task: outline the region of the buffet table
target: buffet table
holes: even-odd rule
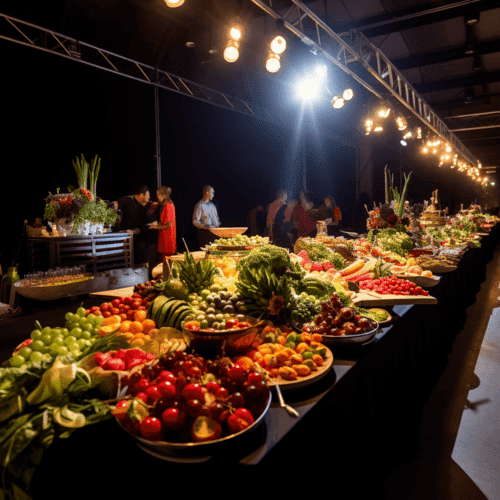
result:
[[[424,404],[447,364],[447,357],[452,350],[454,338],[460,331],[466,319],[466,308],[473,303],[485,275],[486,264],[491,259],[500,235],[500,223],[481,239],[481,247],[467,250],[455,271],[443,274],[440,283],[431,290],[438,305],[394,306],[392,313],[394,319],[380,330],[372,343],[363,346],[332,349],[335,357],[333,368],[325,377],[313,384],[293,391],[283,391],[286,401],[298,411],[300,418],[293,418],[279,404],[275,393],[263,424],[250,433],[222,444],[210,456],[188,456],[184,463],[163,460],[145,453],[113,420],[78,430],[69,439],[57,440],[46,452],[33,477],[33,498],[43,498],[49,490],[54,498],[74,491],[94,493],[94,481],[82,481],[84,471],[105,479],[116,494],[129,492],[130,480],[139,481],[143,494],[165,491],[168,485],[183,484],[189,494],[210,492],[211,488],[204,480],[210,480],[223,489],[227,481],[237,480],[242,489],[259,477],[282,481],[284,472],[290,475],[278,491],[291,493],[299,476],[305,478],[322,470],[321,481],[336,487],[347,486],[353,492],[359,487],[370,489],[374,496],[382,487],[383,478],[394,468],[415,454],[417,449]],[[57,303],[52,309],[22,317],[4,324],[2,335],[14,335],[14,330],[21,331],[27,336],[36,318],[48,323],[68,310],[67,303]],[[84,300],[87,307],[99,304],[102,299],[91,298]],[[319,478],[309,480],[320,486]]]

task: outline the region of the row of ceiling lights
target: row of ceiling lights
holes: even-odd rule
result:
[[[463,161],[458,158],[458,153],[454,153],[452,146],[446,142],[436,137],[426,139],[422,147],[421,152],[439,157],[439,161],[438,166],[448,165],[452,169],[456,169],[460,172],[464,172],[472,179],[484,186],[489,184],[489,180],[487,176],[481,176],[481,163],[475,166]],[[373,117],[366,119],[365,124],[365,134],[369,136],[372,132],[379,133],[384,130],[384,121],[388,118],[392,111],[389,105],[385,105],[377,109]],[[403,115],[396,115],[394,119],[397,129],[402,132],[406,130],[400,142],[404,147],[408,144],[407,140],[416,139],[422,139],[422,131],[421,127],[417,127],[413,130],[408,129],[408,124]]]

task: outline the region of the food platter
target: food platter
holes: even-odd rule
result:
[[[364,307],[376,307],[386,305],[401,305],[424,304],[432,305],[433,304],[437,304],[437,299],[429,295],[412,295],[408,296],[404,295],[382,294],[372,291],[361,290],[353,300],[355,306]]]
[[[220,451],[224,444],[232,441],[255,430],[263,421],[272,401],[272,395],[270,391],[267,403],[263,411],[250,426],[239,432],[222,437],[216,440],[203,442],[180,442],[154,441],[146,439],[129,431],[119,420],[116,420],[119,426],[129,435],[134,439],[138,447],[147,453],[153,456],[167,461],[189,463],[203,462],[211,458],[212,455]]]
[[[434,274],[439,274],[451,272],[457,269],[457,266],[440,264],[429,265],[423,264],[419,264],[422,269],[431,271]]]
[[[290,381],[281,379],[277,380],[276,381],[281,389],[287,390],[292,389],[297,389],[305,387],[315,383],[327,375],[332,367],[334,358],[332,351],[326,346],[327,352],[326,350],[325,360],[322,366],[318,367],[317,371],[313,372],[309,375]],[[268,384],[271,390],[275,386],[272,380],[268,382]]]
[[[55,300],[73,295],[75,291],[79,289],[83,283],[90,279],[94,279],[91,275],[82,280],[58,285],[44,286],[29,286],[24,279],[14,283],[15,292],[26,298],[45,301]]]
[[[209,228],[209,231],[221,238],[229,238],[234,237],[243,233],[248,230],[248,227],[219,227],[217,228]]]
[[[408,273],[410,274],[396,274],[394,275],[400,278],[405,279],[421,287],[429,288],[437,285],[440,281],[440,277],[436,276],[430,277],[414,274]]]

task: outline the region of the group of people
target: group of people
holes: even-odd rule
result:
[[[267,234],[274,245],[292,249],[295,239],[302,237],[315,237],[318,221],[325,221],[329,235],[338,235],[342,219],[341,211],[331,194],[324,197],[323,204],[316,209],[306,190],[301,190],[299,194],[299,200],[295,199],[288,200],[288,193],[284,190],[279,190],[275,201],[269,204],[266,222]]]
[[[172,189],[164,185],[156,190],[157,201],[151,201],[149,188],[145,186],[138,186],[132,195],[121,197],[117,202],[118,221],[115,230],[128,232],[134,235],[135,262],[148,264],[150,274],[155,266],[177,252],[175,207],[171,197]],[[276,199],[268,205],[265,233],[274,245],[292,249],[296,238],[316,236],[317,221],[326,221],[329,235],[337,235],[342,219],[342,214],[333,197],[329,195],[325,196],[322,205],[316,209],[306,190],[299,191],[299,199],[289,199],[286,190],[279,190]],[[202,192],[202,198],[194,207],[192,223],[197,230],[199,247],[203,248],[218,237],[209,230],[221,226],[217,208],[213,202],[215,191],[211,185],[204,185]],[[250,233],[254,232],[258,216],[264,214],[264,207],[258,207],[249,214]]]
[[[116,205],[119,220],[113,230],[134,234],[134,261],[141,264],[147,262],[150,276],[153,268],[160,262],[166,261],[167,256],[175,254],[177,250],[176,217],[174,204],[171,198],[172,188],[165,186],[159,187],[156,192],[157,201],[150,201],[150,191],[147,185],[137,186],[132,195],[124,196],[118,199]],[[202,199],[197,203],[194,209],[192,222],[197,229],[200,248],[214,240],[217,236],[210,232],[209,228],[220,227],[220,221],[216,207],[212,201],[215,193],[213,186],[204,185]]]
[[[149,188],[144,185],[137,187],[132,195],[124,196],[117,200],[118,221],[114,229],[123,232],[127,232],[134,235],[134,261],[138,263],[148,263],[150,277],[153,268],[160,262],[164,261],[167,256],[176,253],[176,226],[175,207],[171,199],[172,188],[165,186],[159,187],[156,192],[157,201],[151,201]]]

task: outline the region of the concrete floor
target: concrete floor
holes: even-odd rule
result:
[[[448,365],[426,404],[423,422],[421,427],[420,450],[417,457],[394,471],[385,482],[386,500],[500,500],[500,245],[487,267],[486,279],[476,297],[476,302],[467,309],[467,319],[464,328],[456,338]]]

